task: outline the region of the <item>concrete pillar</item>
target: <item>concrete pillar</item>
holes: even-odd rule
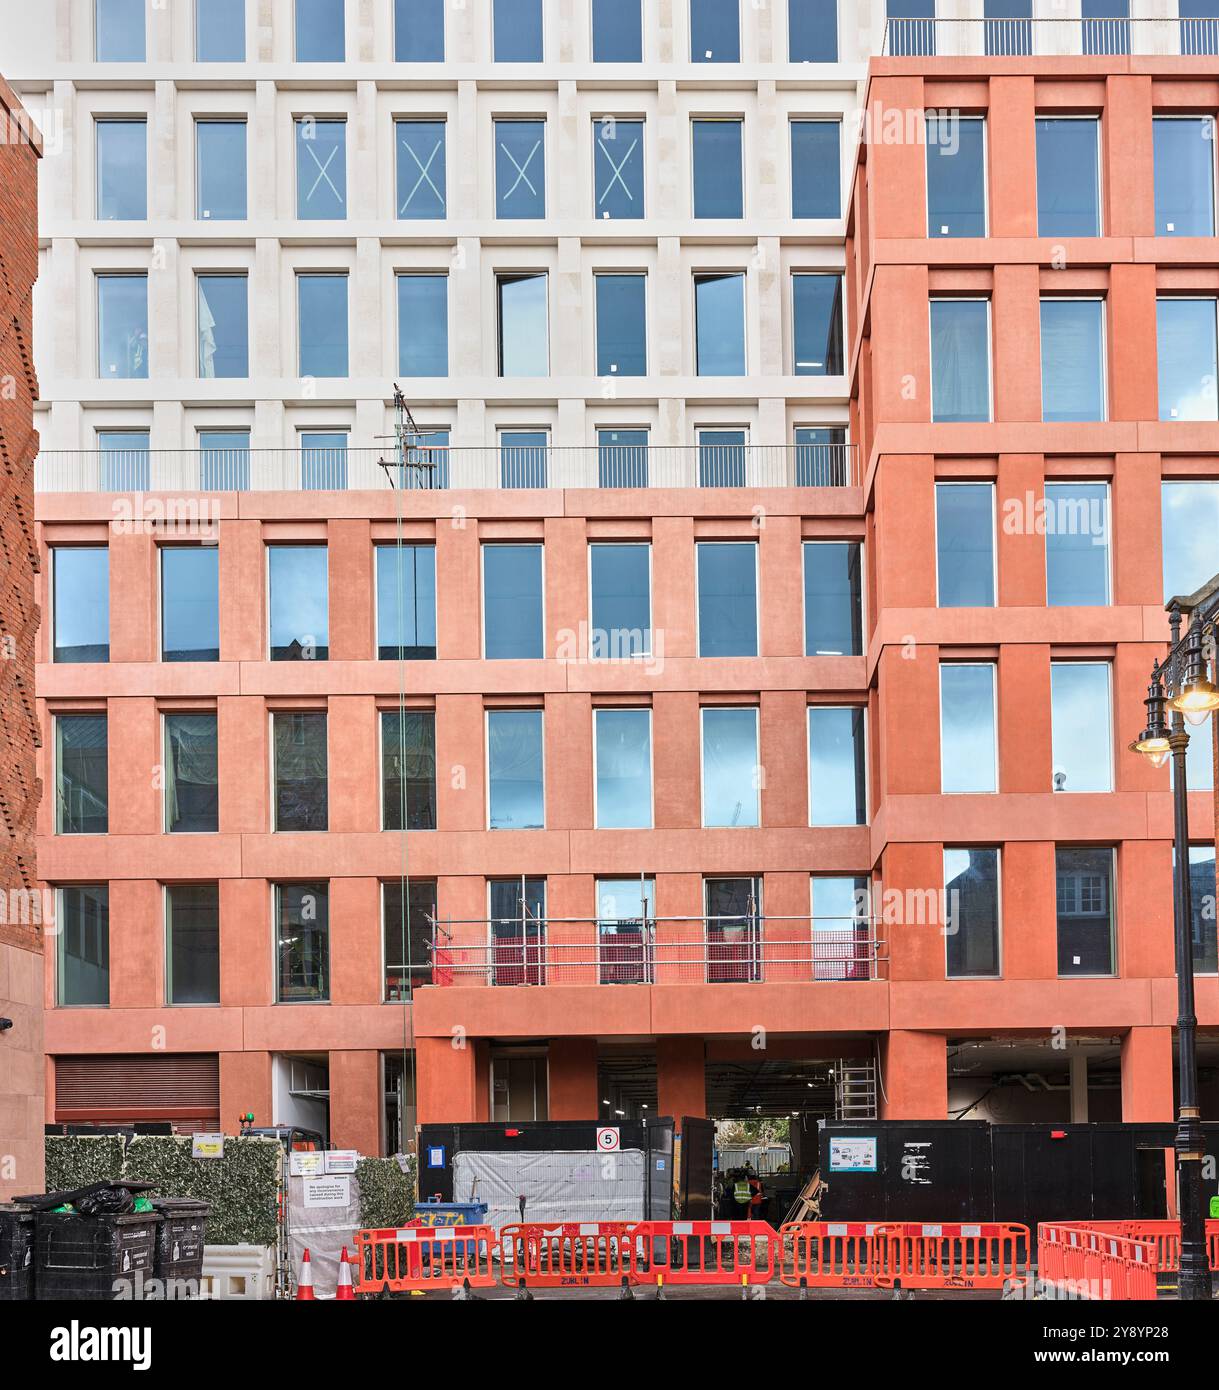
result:
[[[228,1134],[239,1130],[239,1116],[253,1112],[255,1126],[266,1126],[275,1123],[272,1098],[271,1053],[258,1051],[222,1052],[219,1056],[220,1126]]]
[[[381,1058],[378,1051],[332,1051],[329,1055],[330,1115],[330,1142],[332,1147],[355,1149],[365,1156],[379,1156],[382,1151],[383,1108]]]
[[[1070,1118],[1072,1123],[1087,1123],[1089,1118],[1088,1101],[1088,1063],[1086,1054],[1081,1051],[1071,1053],[1069,1061],[1070,1088]]]
[[[658,1038],[656,1051],[657,1059],[658,1107],[660,1115],[674,1117],[679,1123],[683,1116],[703,1117],[706,1113],[705,1045],[702,1038],[678,1036]]]
[[[890,1032],[882,1049],[881,1077],[883,1092],[879,1098],[884,1119],[942,1120],[947,1118],[947,1040],[944,1035],[900,1030]]]
[[[1171,1027],[1132,1027],[1123,1039],[1121,1053],[1122,1119],[1125,1123],[1170,1121],[1173,1116],[1173,1036]]]
[[[477,1077],[477,1047],[468,1039],[463,1047],[454,1046],[455,1039],[447,1037],[425,1037],[416,1040],[418,1124],[474,1122],[487,1119],[479,1104],[480,1090]]]
[[[597,1045],[595,1039],[570,1037],[553,1039],[550,1043],[548,1061],[548,1112],[550,1120],[588,1120],[598,1117],[601,1108],[597,1088]]]

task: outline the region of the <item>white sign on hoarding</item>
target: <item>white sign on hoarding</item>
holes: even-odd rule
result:
[[[307,1177],[303,1183],[305,1207],[312,1208],[348,1207],[351,1201],[351,1180],[349,1176]]]
[[[192,1159],[223,1159],[224,1153],[224,1142],[225,1136],[221,1133],[211,1133],[197,1132],[192,1134]]]
[[[320,1151],[300,1151],[289,1154],[290,1166],[289,1171],[292,1176],[311,1177],[322,1175],[325,1171],[325,1154]]]
[[[359,1158],[358,1150],[331,1150],[324,1153],[325,1165],[324,1171],[328,1174],[354,1174]]]
[[[605,1153],[610,1152],[616,1152],[620,1150],[620,1132],[618,1127],[602,1127],[597,1129],[596,1143],[598,1151]]]

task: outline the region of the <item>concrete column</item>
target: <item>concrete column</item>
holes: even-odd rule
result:
[[[462,81],[458,83],[455,129],[448,133],[448,149],[450,153],[450,167],[457,177],[450,177],[447,186],[448,216],[455,221],[471,221],[479,216],[479,152],[481,147],[479,135],[478,91],[475,82]],[[458,12],[449,6],[447,12],[450,17]],[[453,158],[453,152],[460,152],[459,158]],[[492,201],[488,194],[488,209]]]
[[[1088,1107],[1088,1063],[1086,1054],[1081,1051],[1072,1052],[1069,1059],[1071,1123],[1087,1123],[1089,1118]]]
[[[274,1123],[277,1118],[272,1112],[271,1054],[267,1052],[244,1051],[221,1053],[219,1059],[220,1117],[222,1129],[231,1134],[239,1128],[238,1116],[253,1112],[255,1126],[266,1126]]]
[[[417,1078],[417,1107],[419,1124],[475,1122],[487,1118],[480,1111],[476,1061],[478,1052],[474,1042],[467,1040],[465,1047],[455,1047],[450,1037],[427,1037],[416,1040]]]
[[[1131,1028],[1123,1039],[1121,1054],[1122,1119],[1125,1123],[1170,1121],[1173,1116],[1173,1032],[1169,1026]]]
[[[563,237],[558,241],[557,268],[552,289],[551,317],[553,327],[551,353],[551,377],[581,375],[582,371],[584,316],[582,312],[582,261],[581,244],[577,238]],[[592,375],[596,364],[588,363],[588,374]],[[573,184],[575,180],[563,179],[561,186]]]
[[[683,370],[682,352],[683,346],[682,320],[683,307],[688,300],[684,292],[680,239],[674,237],[660,237],[657,246],[656,285],[650,292],[653,326],[652,354],[656,375],[669,377],[681,375]],[[681,443],[680,437],[657,442]]]
[[[784,173],[787,167],[786,160],[781,157],[787,146],[787,140],[779,138],[779,124],[782,119],[778,103],[776,85],[772,80],[758,83],[756,103],[756,128],[751,132],[746,122],[746,167],[755,169],[751,192],[753,199],[752,215],[763,221],[784,217],[783,189],[786,185]],[[751,147],[756,153],[754,160],[747,157]]]
[[[383,334],[382,315],[388,292],[382,282],[381,248],[379,238],[360,237],[356,245],[356,261],[350,289],[350,322],[357,330],[351,334],[350,371],[353,378],[375,379],[381,375]]]
[[[280,171],[277,153],[279,145],[277,91],[275,84],[269,81],[257,81],[255,91],[254,120],[247,125],[247,203],[251,220],[255,222],[274,221],[281,211],[287,216],[291,210],[291,186],[281,191],[279,185],[281,176],[289,178],[294,149],[293,144],[284,169]]]
[[[557,118],[547,153],[548,161],[553,161],[548,182],[555,195],[555,207],[549,214],[563,220],[575,219],[587,210],[588,193],[583,180],[575,175],[581,167],[580,131],[583,124],[579,117],[579,96],[575,81],[559,81],[557,97]]]
[[[482,330],[482,294],[483,266],[480,240],[476,238],[463,238],[458,241],[449,274],[449,311],[451,324],[460,326],[460,330],[450,334],[450,373],[455,378],[480,376],[487,372],[495,374],[494,351],[485,354]],[[452,441],[453,445],[476,446],[484,444],[481,419],[486,403],[464,399],[459,401],[457,430]],[[478,437],[465,434],[463,423],[466,417],[477,414]],[[494,331],[494,318],[490,325]]]
[[[656,1047],[659,1115],[672,1117],[679,1122],[683,1116],[702,1117],[706,1116],[706,1074],[705,1045],[702,1037],[659,1037]]]
[[[285,343],[281,331],[282,249],[278,238],[258,238],[255,244],[255,260],[249,299],[249,311],[252,317],[252,340],[257,374],[271,379],[285,375],[287,361],[294,361],[294,339]],[[282,401],[275,431],[269,438],[257,427],[252,443],[278,447],[282,445]],[[257,426],[262,403],[258,402],[255,407]]]
[[[348,124],[348,216],[354,220],[375,220],[379,217],[378,196],[382,181],[379,177],[377,127],[377,88],[371,80],[356,83],[356,103],[353,117]]]
[[[158,81],[155,85],[154,102],[148,136],[148,199],[150,220],[170,220],[186,215],[178,206],[176,157],[178,134],[177,125],[176,88],[174,82]]]
[[[329,1056],[330,1114],[330,1142],[332,1147],[356,1149],[365,1156],[379,1156],[382,1150],[383,1107],[381,1059],[378,1051],[332,1051]]]
[[[753,340],[749,366],[761,376],[771,378],[784,375],[783,284],[780,244],[778,237],[759,238],[755,260],[756,273],[751,277],[755,288],[755,318],[747,298],[746,313],[750,331],[746,341]]]
[[[275,1003],[275,984],[271,947],[274,936],[272,917],[272,898],[265,883],[253,879],[223,878],[219,881],[220,981],[220,1002],[224,1007],[265,1008]],[[225,702],[221,699],[222,757],[239,755],[240,749],[228,736],[230,728],[223,723]],[[260,757],[246,766],[261,770],[265,761]],[[232,829],[226,822],[223,804],[220,823],[223,830]],[[265,820],[254,828],[266,830]],[[227,703],[230,707],[238,702],[231,698]]]
[[[178,379],[180,375],[178,357],[179,339],[191,341],[190,327],[195,319],[193,304],[184,305],[181,301],[179,282],[179,243],[175,240],[164,239],[154,243],[150,256],[147,280],[149,356],[149,376],[155,380]],[[186,332],[182,332],[183,323],[188,324]]]
[[[590,1120],[598,1117],[601,1109],[597,1088],[597,1044],[595,1039],[570,1037],[553,1039],[549,1045],[548,1066],[548,1112],[550,1120]]]
[[[913,1119],[926,1120],[947,1118],[947,1040],[945,1035],[899,1030],[889,1033],[882,1051],[882,1073],[883,1093],[880,1100],[884,1120]]]

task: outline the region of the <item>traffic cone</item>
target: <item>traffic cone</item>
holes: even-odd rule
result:
[[[297,1301],[315,1301],[310,1255],[307,1247],[303,1253],[298,1280],[297,1293],[296,1297]]]
[[[355,1301],[355,1298],[349,1261],[347,1247],[343,1246],[338,1269],[338,1279],[336,1291],[336,1301]]]

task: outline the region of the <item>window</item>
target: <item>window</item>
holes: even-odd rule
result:
[[[804,581],[805,656],[832,655],[856,656],[862,653],[861,545],[855,542],[818,541],[803,543]]]
[[[1163,236],[1213,236],[1215,232],[1215,120],[1213,116],[1154,117],[1153,124],[1156,235]]]
[[[861,706],[810,706],[808,713],[810,797],[810,826],[842,826],[867,824],[867,808],[864,729],[867,711]]]
[[[406,879],[404,894],[402,879],[382,884],[385,998],[388,1003],[410,998],[414,988],[432,983],[432,946],[433,926],[437,913],[436,880]]]
[[[437,656],[435,547],[430,545],[383,545],[376,546],[377,641],[379,660],[432,660]]]
[[[698,446],[698,486],[703,487],[744,487],[746,483],[746,460],[747,432],[743,429],[713,429],[701,428],[697,430]]]
[[[648,877],[626,879],[597,879],[596,884],[599,984],[641,984],[654,982],[653,942],[655,919],[655,881]]]
[[[930,115],[926,119],[926,168],[928,211],[928,236],[934,238],[983,237],[987,235],[986,177],[986,127],[984,118]]]
[[[1219,481],[1165,481],[1162,485],[1162,543],[1165,605],[1174,597],[1192,595],[1211,579],[1216,570],[1215,539],[1219,534]]]
[[[403,120],[395,123],[397,180],[396,199],[398,220],[424,220],[445,218],[447,208],[446,143],[446,123],[442,120]]]
[[[329,998],[329,965],[328,884],[324,882],[275,885],[276,903],[277,1003],[327,1002]]]
[[[995,668],[993,664],[953,664],[940,665],[940,714],[941,790],[946,794],[993,793],[997,791],[997,763],[995,685]]]
[[[799,120],[790,121],[792,200],[792,216],[796,219],[838,219],[841,215],[841,122],[834,120]]]
[[[487,711],[488,768],[488,825],[491,830],[544,829],[543,711],[539,709],[501,709]]]
[[[1216,299],[1157,298],[1157,343],[1160,420],[1214,420],[1219,418],[1219,397],[1216,390],[1216,379],[1219,372],[1216,350]]]
[[[443,274],[397,274],[398,305],[399,373],[407,377],[444,377],[448,375],[448,276]]]
[[[197,62],[244,62],[246,54],[245,31],[245,0],[195,0],[195,58]]]
[[[328,571],[326,546],[268,546],[270,653],[272,661],[299,660],[326,660],[328,656]]]
[[[593,121],[595,215],[602,219],[641,219],[645,210],[645,181],[644,122],[636,120],[620,120],[607,116]]]
[[[1109,489],[1107,483],[1066,482],[1045,484],[1046,534],[1047,602],[1049,606],[1093,606],[1109,604]]]
[[[838,61],[838,0],[788,0],[788,58],[791,63],[832,63]]]
[[[485,544],[482,548],[484,599],[484,656],[488,659],[541,659],[544,655],[543,604],[543,549],[541,545],[523,544]]]
[[[946,848],[944,852],[944,871],[946,938],[946,978],[997,977],[1000,973],[1000,896],[999,851],[994,848]]]
[[[936,33],[935,0],[887,0],[887,24],[888,52],[890,56],[933,56],[936,52]]]
[[[619,62],[632,63],[641,62],[643,57],[642,14],[641,0],[592,0],[592,56],[595,63]]]
[[[696,544],[699,655],[703,657],[757,656],[758,652],[757,623],[757,546],[751,542],[700,542]]]
[[[708,879],[704,881],[707,964],[707,982],[712,983],[746,983],[762,979],[762,880],[757,877]]]
[[[386,830],[435,830],[436,819],[435,712],[430,710],[396,710],[381,712],[382,800],[382,828]]]
[[[988,55],[1009,56],[1029,55],[1033,52],[1032,0],[984,0],[985,32],[985,50]]]
[[[972,422],[990,420],[990,348],[989,302],[985,300],[943,300],[931,300],[932,419],[937,422]]]
[[[705,828],[739,828],[760,826],[760,774],[758,744],[758,710],[754,708],[709,707],[701,710],[702,738],[702,823]]]
[[[345,490],[348,484],[347,431],[308,432],[302,431],[300,436],[301,490]]]
[[[146,167],[147,129],[145,120],[98,119],[95,123],[96,149],[96,215],[99,220],[143,220],[147,218],[147,172]]]
[[[743,170],[743,121],[738,119],[697,119],[692,122],[693,214],[696,219],[741,219],[744,215]]]
[[[218,829],[218,754],[217,715],[213,713],[167,713],[164,717],[165,749],[165,830],[170,833],[215,833]]]
[[[57,787],[56,804],[56,832],[60,834],[105,834],[108,829],[108,777],[107,716],[101,715],[60,715],[55,718]]]
[[[548,376],[549,372],[548,337],[548,274],[540,273],[497,275],[497,286],[499,330],[498,355],[499,376],[504,377]]]
[[[1104,354],[1105,318],[1103,301],[1098,299],[1042,299],[1040,305],[1043,420],[1056,422],[1105,420],[1106,415],[1105,365]]]
[[[645,429],[601,429],[597,430],[598,446],[598,486],[602,488],[645,488],[649,486],[648,450],[649,446],[649,430]]]
[[[1082,25],[1083,35],[1082,52],[1086,55],[1122,55],[1130,53],[1129,0],[1082,0]]]
[[[109,938],[108,885],[62,886],[58,891],[57,1004],[61,1007],[109,1007]]]
[[[148,377],[148,317],[147,276],[143,274],[98,274],[97,278],[99,349],[99,377],[113,379],[144,379]]]
[[[1191,846],[1189,850],[1189,874],[1191,886],[1191,943],[1194,968],[1198,973],[1211,974],[1219,973],[1219,948],[1216,931],[1216,851],[1213,845]]]
[[[445,55],[445,31],[444,18],[445,0],[394,0],[395,62],[443,62]]]
[[[549,433],[544,430],[521,430],[517,431],[502,431],[500,435],[500,486],[505,489],[542,488],[547,487],[547,459],[549,448]]]
[[[871,903],[870,880],[867,876],[816,876],[811,877],[813,979],[818,980],[852,980],[873,978],[876,953],[871,921]]]
[[[1063,792],[1110,792],[1113,788],[1113,768],[1110,672],[1108,663],[1051,662],[1053,790]]]
[[[843,335],[842,276],[800,273],[792,276],[794,340],[794,375],[841,376],[844,370]]]
[[[1060,976],[1090,975],[1102,976],[1115,974],[1112,897],[1113,851],[1108,848],[1060,848],[1056,849],[1056,876],[1058,971]]]
[[[302,377],[340,378],[348,376],[348,278],[346,274],[297,274],[299,333],[299,370]]]
[[[200,120],[195,122],[196,144],[196,215],[199,220],[244,220],[247,215],[246,123],[242,121]]]
[[[198,436],[200,455],[200,489],[207,491],[248,491],[250,458],[249,448],[250,434],[248,430],[204,430]]]
[[[600,829],[649,829],[652,825],[651,710],[636,708],[606,708],[594,710],[595,778],[595,826]]]
[[[991,483],[936,483],[937,600],[939,607],[989,607],[995,604],[994,541],[994,489]]]
[[[169,885],[166,890],[166,968],[167,1002],[170,1006],[219,1004],[220,1000],[219,953],[219,891],[216,882]]]
[[[346,121],[341,119],[318,119],[307,117],[296,119],[297,217],[303,220],[344,219],[346,215],[346,156],[345,151]]]
[[[1178,0],[1178,10],[1180,29],[1180,52],[1186,55],[1219,55],[1219,7],[1214,0]]]
[[[740,61],[739,0],[689,0],[691,45],[690,60],[695,63],[708,62],[736,63]]]
[[[145,430],[119,431],[99,430],[97,434],[99,457],[100,491],[148,491],[151,485],[151,462],[149,450],[149,432]]]
[[[841,427],[797,427],[794,432],[795,454],[795,485],[799,487],[845,486],[849,479],[849,459],[846,444],[846,429]]]
[[[219,660],[219,552],[216,546],[163,546],[160,551],[161,579],[161,660],[169,662],[214,662]]]
[[[493,35],[494,61],[503,63],[522,62],[541,62],[543,58],[543,0],[493,0]]]
[[[245,275],[206,274],[196,276],[197,293],[198,373],[201,379],[226,378],[243,378],[249,375],[248,352],[248,281]]]
[[[746,376],[745,311],[745,273],[738,272],[725,274],[694,275],[696,346],[696,373],[701,376]]]
[[[1091,117],[1039,117],[1036,121],[1037,195],[1038,201],[1038,235],[1045,237],[1092,237],[1101,235],[1099,169],[1099,120]]]
[[[589,547],[591,609],[591,654],[594,659],[624,659],[651,654],[651,546],[645,543],[593,543]]]
[[[52,547],[53,662],[61,663],[104,663],[109,661],[109,571],[107,546],[89,547]]]
[[[94,0],[95,32],[95,57],[97,62],[144,62],[146,57],[145,40],[145,16],[146,0]]]
[[[544,982],[542,956],[546,935],[544,879],[519,877],[515,879],[489,881],[489,906],[493,952],[491,984],[495,986],[536,985]]]
[[[597,371],[599,376],[646,376],[647,368],[646,276],[641,274],[595,274]]]
[[[293,711],[277,711],[272,714],[274,740],[275,830],[279,832],[326,831],[328,816],[327,757],[327,717],[325,713]]]
[[[546,213],[545,190],[545,121],[505,119],[494,121],[495,160],[496,219],[509,220],[544,218]]]
[[[345,58],[344,0],[295,0],[295,58],[297,62],[342,62]]]

